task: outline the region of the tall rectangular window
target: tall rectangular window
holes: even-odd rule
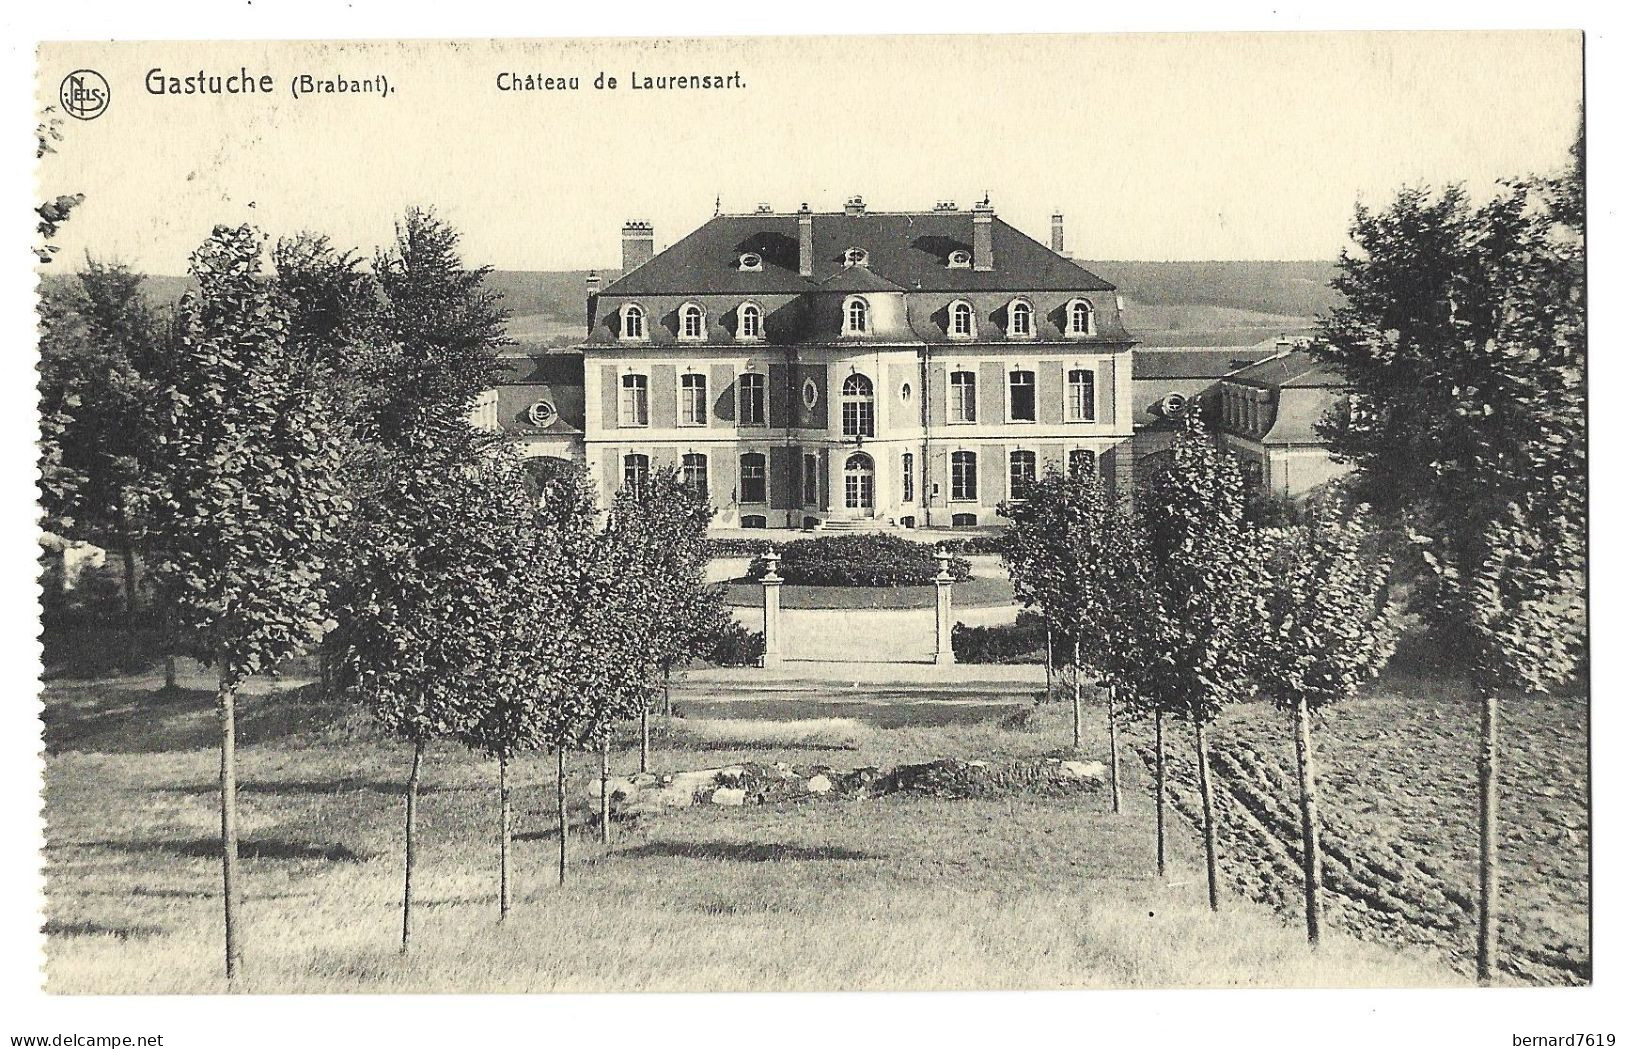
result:
[[[700,453],[687,453],[682,456],[681,465],[681,473],[682,483],[691,490],[704,494],[708,492],[708,470],[707,457]]]
[[[759,453],[746,453],[740,457],[740,476],[739,499],[740,503],[767,503],[767,477],[765,456]]]
[[[643,491],[648,481],[649,469],[649,456],[641,454],[634,453],[625,455],[623,462],[624,469],[623,480],[624,486],[634,492],[639,492]]]
[[[901,457],[901,502],[908,503],[915,501],[914,453],[904,452]]]
[[[763,425],[767,424],[766,403],[766,377],[760,373],[749,372],[741,375],[738,382],[738,420],[741,425]]]
[[[976,406],[976,376],[974,372],[966,371],[956,371],[950,374],[949,409],[949,422],[974,423],[977,417]]]
[[[817,505],[819,500],[818,467],[819,461],[817,455],[809,454],[803,456],[802,475],[802,502],[804,506],[812,507]]]
[[[685,373],[681,378],[680,384],[679,425],[704,425],[707,420],[707,383],[705,374],[695,373]]]
[[[1095,452],[1084,449],[1075,449],[1069,452],[1068,463],[1069,474],[1074,478],[1080,479],[1094,476],[1097,468]]]
[[[627,374],[622,377],[619,411],[619,425],[624,426],[645,426],[649,425],[648,408],[648,376],[640,374]]]
[[[1036,482],[1037,462],[1035,452],[1018,450],[1010,453],[1010,494],[1013,499],[1025,499],[1031,486]]]
[[[1084,369],[1073,369],[1068,372],[1067,389],[1067,421],[1078,421],[1091,422],[1096,419],[1096,401],[1094,372]]]
[[[975,501],[978,497],[976,453],[967,451],[955,451],[951,457],[951,499],[958,501]]]
[[[1010,420],[1014,422],[1037,422],[1037,412],[1035,376],[1032,371],[1018,370],[1010,372],[1009,384]]]

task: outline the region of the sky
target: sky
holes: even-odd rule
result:
[[[921,210],[944,198],[968,207],[987,193],[1000,216],[1044,241],[1052,210],[1066,213],[1068,250],[1088,259],[1329,259],[1341,249],[1356,201],[1382,206],[1402,184],[1461,182],[1481,196],[1501,177],[1561,167],[1580,118],[1581,52],[1578,33],[1394,33],[836,37],[678,40],[297,43],[65,43],[40,46],[37,76],[41,105],[55,103],[65,74],[85,67],[103,74],[112,92],[106,111],[93,120],[64,120],[63,139],[39,164],[39,192],[86,194],[57,240],[65,264],[91,254],[151,273],[178,274],[213,224],[253,222],[273,237],[310,229],[370,253],[409,204],[430,205],[462,231],[468,260],[507,269],[617,267],[623,221],[650,221],[663,248],[722,208],[834,209],[858,193],[876,210]],[[180,77],[198,73],[270,75],[274,90],[250,95],[152,95],[145,84],[152,69]],[[301,75],[387,79],[391,93],[291,96]],[[688,73],[738,77],[744,86],[722,90],[632,90],[632,77]],[[580,77],[577,91],[499,91],[500,73]],[[600,72],[619,81],[614,91],[592,86]]]

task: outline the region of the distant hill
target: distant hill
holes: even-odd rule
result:
[[[1318,261],[1225,261],[1165,262],[1098,260],[1080,264],[1117,285],[1127,304],[1129,329],[1146,345],[1245,345],[1283,334],[1303,334],[1312,329],[1314,317],[1329,310],[1339,299],[1328,285],[1335,272],[1334,263]],[[549,271],[492,270],[487,281],[512,314],[511,335],[521,343],[540,346],[569,344],[581,336],[584,326],[587,270]],[[148,276],[151,300],[164,304],[176,302],[191,282],[184,276]],[[606,286],[620,275],[619,270],[597,270]],[[64,271],[44,277],[47,283],[68,279]]]

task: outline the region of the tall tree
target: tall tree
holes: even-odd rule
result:
[[[1158,655],[1150,667],[1150,697],[1168,713],[1192,723],[1203,812],[1203,832],[1210,908],[1218,909],[1217,847],[1206,730],[1227,704],[1249,695],[1248,652],[1256,631],[1257,542],[1244,520],[1246,498],[1238,465],[1209,436],[1198,411],[1187,411],[1171,449],[1171,465],[1152,476],[1141,501],[1154,615],[1148,617],[1144,628],[1158,631],[1145,642]]]
[[[1264,532],[1265,563],[1260,644],[1255,649],[1255,676],[1261,687],[1290,718],[1293,725],[1299,800],[1307,941],[1316,945],[1320,938],[1320,858],[1312,718],[1328,706],[1353,697],[1361,684],[1378,674],[1392,654],[1397,630],[1393,609],[1385,599],[1391,561],[1375,547],[1366,512],[1327,501],[1308,524]]]
[[[1475,209],[1460,188],[1404,190],[1384,213],[1357,208],[1351,234],[1357,249],[1343,255],[1335,285],[1348,302],[1323,321],[1321,355],[1339,366],[1351,386],[1351,410],[1326,428],[1334,449],[1354,464],[1365,494],[1392,493],[1383,505],[1402,513],[1437,591],[1417,602],[1448,651],[1462,653],[1480,693],[1480,833],[1478,974],[1486,982],[1494,975],[1496,944],[1497,696],[1504,689],[1548,690],[1570,679],[1581,664],[1586,638],[1584,579],[1587,496],[1584,376],[1586,355],[1582,144],[1577,141],[1572,168],[1557,178],[1509,181],[1493,199]],[[1544,653],[1526,648],[1532,635],[1552,642]]]
[[[261,234],[246,227],[218,227],[192,257],[191,274],[198,288],[180,303],[180,333],[157,413],[160,497],[156,503],[155,575],[173,603],[177,630],[218,670],[217,704],[221,727],[220,795],[227,979],[240,975],[242,951],[238,912],[235,740],[235,697],[243,681],[316,643],[330,624],[324,568],[349,506],[340,486],[338,455],[325,429],[325,415],[318,392],[300,381],[286,343],[287,320],[260,271]]]
[[[387,370],[371,375],[376,387],[372,425],[385,444],[410,427],[414,416],[426,405],[467,413],[482,393],[496,384],[498,351],[505,342],[506,313],[497,295],[484,286],[490,267],[466,268],[459,253],[460,233],[429,211],[413,207],[397,225],[394,246],[378,254],[373,269],[383,299],[377,320],[388,342],[400,348],[400,357]]]
[[[405,434],[381,486],[362,502],[351,565],[345,663],[347,684],[387,730],[413,748],[405,802],[401,951],[409,951],[412,935],[418,792],[425,750],[433,740],[460,737],[486,716],[495,698],[488,686],[492,665],[509,642],[503,610],[516,601],[515,585],[523,585],[529,523],[521,511],[525,488],[516,463],[496,449],[481,456],[471,446],[480,438],[460,419],[450,419],[433,428],[423,424]]]

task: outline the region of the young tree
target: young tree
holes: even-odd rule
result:
[[[1480,839],[1478,972],[1486,982],[1495,970],[1496,694],[1505,687],[1550,688],[1574,674],[1585,644],[1584,576],[1586,527],[1585,324],[1582,144],[1577,141],[1572,169],[1558,178],[1510,181],[1494,199],[1475,210],[1459,188],[1404,190],[1385,213],[1358,208],[1351,233],[1358,251],[1343,255],[1335,285],[1348,302],[1323,322],[1321,354],[1344,372],[1351,391],[1351,410],[1326,429],[1333,448],[1355,465],[1363,494],[1403,515],[1438,589],[1415,602],[1449,651],[1463,653],[1480,692]],[[1534,635],[1556,646],[1543,655],[1525,649]]]
[[[1153,615],[1147,617],[1145,643],[1156,656],[1149,666],[1149,697],[1167,712],[1193,724],[1203,814],[1203,832],[1210,908],[1218,909],[1217,851],[1206,730],[1225,705],[1250,693],[1247,653],[1256,633],[1256,541],[1244,521],[1245,495],[1238,465],[1209,436],[1197,410],[1184,413],[1182,432],[1174,439],[1171,464],[1152,477],[1141,500]]]
[[[719,588],[706,584],[703,576],[708,557],[706,532],[714,512],[706,496],[683,484],[675,470],[668,468],[655,472],[639,488],[622,487],[612,504],[606,529],[628,555],[628,572],[635,577],[643,598],[635,614],[644,631],[647,649],[669,701],[670,678],[674,670],[696,657],[727,616]],[[649,702],[653,696],[652,689],[640,705],[640,771],[648,771],[649,737]]]
[[[1291,719],[1294,733],[1299,800],[1307,941],[1316,945],[1320,938],[1320,854],[1311,714],[1355,695],[1360,685],[1380,672],[1393,651],[1396,634],[1394,611],[1385,600],[1390,560],[1376,549],[1365,511],[1326,502],[1309,524],[1264,532],[1264,563],[1262,637],[1255,651],[1255,676],[1261,687]]]
[[[235,744],[235,697],[241,682],[316,643],[330,624],[324,569],[349,506],[340,486],[337,453],[326,432],[320,395],[298,380],[286,346],[286,319],[260,272],[261,235],[247,227],[218,227],[192,257],[191,271],[198,289],[182,300],[180,335],[156,415],[160,497],[156,502],[155,576],[173,604],[176,629],[219,673],[217,701],[221,727],[220,789],[227,976],[234,979],[241,970],[242,944],[237,922],[238,904]]]
[[[1094,474],[1062,474],[1052,471],[1028,487],[1023,500],[1001,504],[1000,513],[1013,521],[1006,541],[1013,588],[1025,605],[1038,605],[1071,641],[1073,650],[1073,747],[1081,747],[1083,666],[1088,665],[1101,675],[1110,664],[1106,632],[1100,625],[1112,615],[1119,595],[1110,582],[1118,543],[1119,509],[1106,485]],[[1116,738],[1115,681],[1108,676],[1108,731],[1111,755],[1111,789],[1114,813],[1120,810]]]

